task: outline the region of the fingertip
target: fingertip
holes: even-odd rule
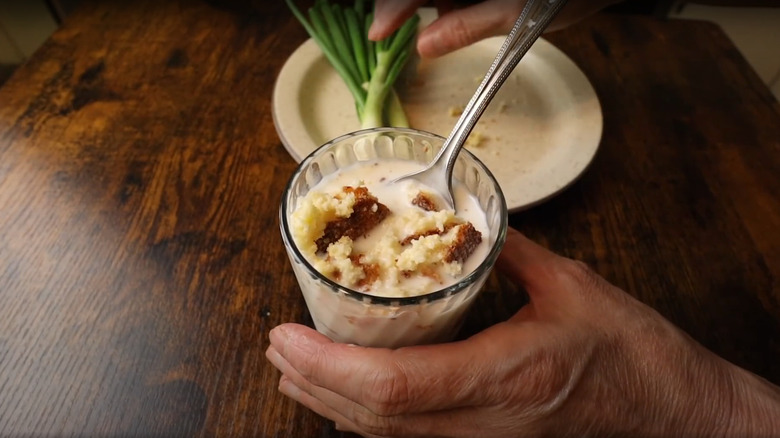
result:
[[[368,34],[368,39],[374,41],[378,41],[387,37],[388,36],[387,27],[380,22],[375,19],[372,23],[369,29]]]
[[[330,340],[325,336],[313,329],[302,324],[290,323],[285,323],[277,326],[270,330],[269,334],[269,338],[272,344],[279,344],[289,342],[293,342],[301,338],[313,338],[317,339],[321,342],[329,342]]]
[[[496,267],[506,275],[526,287],[542,284],[549,280],[548,271],[563,258],[548,249],[538,244],[519,231],[508,228],[506,241],[496,263]]]
[[[290,379],[286,375],[282,375],[279,381],[278,390],[283,394],[287,396],[296,401],[300,401],[300,397],[302,390]]]
[[[333,344],[333,341],[326,336],[309,327],[300,324],[288,323],[279,326],[272,330],[271,337],[271,344],[280,354],[284,358],[294,364],[306,359],[322,353],[322,348],[327,345]]]
[[[374,4],[374,10],[373,21],[368,32],[368,39],[376,41],[389,37],[396,29],[400,28],[405,21],[415,14],[417,8],[426,2],[426,0],[377,0]]]
[[[512,27],[514,20],[508,20],[513,16],[513,11],[495,7],[495,2],[475,2],[475,4],[464,8],[457,8],[450,12],[441,15],[428,26],[420,35],[418,41],[418,50],[423,57],[438,57],[463,48],[483,39],[489,37],[503,34]]]
[[[417,50],[421,57],[426,58],[436,58],[447,54],[462,47],[458,42],[448,35],[449,29],[448,21],[449,17],[445,19],[439,18],[421,32],[419,33],[417,43]]]
[[[515,257],[518,247],[522,247],[531,242],[524,234],[517,230],[508,226],[506,234],[506,241],[504,247],[498,257],[504,258],[509,257]]]
[[[265,352],[265,356],[270,360],[273,356],[278,355],[278,351],[273,345],[269,345],[266,349]]]
[[[286,342],[288,337],[284,325],[277,326],[273,328],[269,331],[269,339],[271,346],[276,346],[279,350]]]
[[[424,37],[422,34],[418,39],[417,46],[417,50],[419,55],[424,58],[435,58],[440,56],[439,50],[437,50],[435,43],[431,38]]]
[[[280,369],[281,362],[283,359],[281,355],[277,349],[272,345],[266,349],[265,354],[266,358],[277,368]]]
[[[424,58],[437,58],[445,55],[457,49],[449,46],[448,46],[442,38],[441,32],[433,26],[431,26],[419,34],[417,44],[417,50],[420,56]]]
[[[305,325],[292,323],[287,323],[276,327],[284,333],[288,341],[295,341],[304,340],[313,341],[317,343],[332,343],[333,341],[321,333]]]

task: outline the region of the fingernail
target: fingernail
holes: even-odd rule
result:
[[[379,35],[379,31],[377,27],[376,20],[374,20],[371,25],[368,32],[368,39],[373,41],[377,40]]]
[[[278,389],[281,393],[297,401],[300,397],[301,391],[287,376],[283,375],[280,379]]]
[[[285,359],[283,358],[275,347],[271,346],[266,351],[266,357],[272,365],[280,371],[283,371],[285,364]]]
[[[306,330],[299,330],[294,327],[286,327],[282,325],[274,328],[269,334],[271,343],[283,357],[288,358],[291,354],[296,355],[301,354],[305,356],[317,353],[319,345],[319,343],[308,336]]]
[[[382,38],[383,27],[382,18],[384,14],[375,9],[372,22],[369,28],[368,34],[368,38],[371,40],[376,41]],[[374,8],[380,8],[381,6],[376,4],[376,1]]]
[[[277,345],[281,345],[287,342],[289,338],[288,334],[284,328],[285,327],[277,326],[272,329],[269,333],[269,339],[272,344]]]
[[[297,349],[306,355],[316,354],[319,344],[305,332],[297,332],[293,331],[292,333],[288,332],[284,341],[289,345]]]

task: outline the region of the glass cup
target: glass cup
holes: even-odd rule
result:
[[[451,341],[463,323],[465,314],[482,288],[506,239],[507,209],[503,194],[494,176],[475,156],[465,149],[459,153],[453,177],[463,183],[470,193],[476,197],[485,214],[490,232],[488,237],[490,249],[486,258],[476,269],[451,286],[424,295],[409,297],[384,297],[356,291],[338,284],[315,270],[296,246],[291,233],[289,219],[301,199],[327,175],[359,162],[386,159],[412,160],[428,165],[445,141],[442,137],[423,131],[400,128],[377,128],[350,133],[330,141],[318,148],[302,161],[290,179],[283,194],[280,210],[281,234],[292,266],[316,329],[335,341],[373,347],[397,347]]]

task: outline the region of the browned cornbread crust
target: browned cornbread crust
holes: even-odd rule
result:
[[[471,254],[481,242],[482,238],[481,232],[475,229],[469,221],[459,227],[457,231],[457,235],[453,244],[448,250],[444,260],[447,264],[455,261],[463,263]]]
[[[355,199],[350,216],[331,221],[326,224],[323,236],[316,240],[317,252],[327,252],[329,246],[346,236],[354,240],[368,233],[390,214],[390,210],[363,186],[357,187],[345,186],[337,197],[341,198],[352,193]],[[456,228],[453,241],[446,249],[442,261],[446,263],[463,262],[474,252],[482,240],[482,234],[469,222],[460,222],[456,220],[444,225],[441,229],[435,228],[415,233],[406,237],[399,242],[403,247],[418,239],[433,235],[443,235]],[[365,263],[362,254],[353,254],[349,256],[352,265],[360,268],[364,275],[355,285],[358,290],[367,290],[380,276],[380,266],[374,263]],[[425,211],[435,211],[436,207],[429,195],[420,192],[411,203]],[[441,278],[433,265],[420,265],[418,273],[441,282]],[[338,282],[342,276],[342,272],[336,271],[333,275]],[[404,271],[403,276],[411,276],[412,272]]]
[[[386,218],[390,212],[387,206],[378,202],[377,198],[370,193],[366,187],[357,187],[345,186],[342,191],[347,194],[353,193],[356,199],[353,208],[352,214],[348,217],[332,221],[327,223],[323,235],[315,242],[317,247],[318,252],[326,252],[329,245],[346,236],[354,240],[364,235]]]
[[[438,211],[436,204],[432,198],[427,194],[420,191],[412,201],[412,204],[426,211]]]
[[[410,244],[411,242],[420,238],[432,235],[440,235],[444,234],[454,227],[459,224],[453,223],[449,223],[445,225],[443,230],[435,229],[428,230],[410,235],[401,240],[400,243],[403,246]]]
[[[460,225],[455,239],[452,246],[448,249],[444,261],[448,263],[456,261],[462,263],[469,257],[480,243],[482,239],[481,232],[475,229],[472,223],[468,222],[463,224],[451,223],[446,224],[442,230],[434,229],[421,232],[408,236],[399,242],[402,245],[408,245],[413,241],[422,237],[438,234],[441,235],[448,232],[452,228]],[[427,193],[419,192],[412,201],[412,204],[426,211],[438,211],[435,203]]]

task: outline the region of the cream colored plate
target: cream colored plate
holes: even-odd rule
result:
[[[602,113],[595,91],[581,70],[562,52],[541,38],[534,45],[499,91],[470,136],[467,148],[480,158],[496,176],[504,192],[510,212],[515,212],[542,202],[563,190],[581,175],[592,160],[599,146],[602,130]],[[273,93],[273,115],[276,128],[285,147],[296,161],[300,161],[318,146],[333,138],[360,128],[351,94],[312,40],[308,40],[293,53],[282,68]],[[440,58],[415,62],[399,80],[398,90],[407,112],[411,127],[432,132],[446,137],[457,119],[458,110],[468,102],[494,58],[504,39],[496,36]]]

